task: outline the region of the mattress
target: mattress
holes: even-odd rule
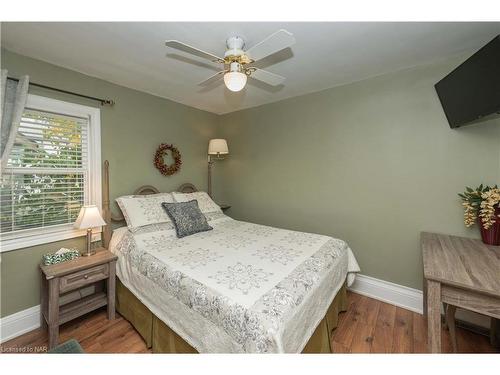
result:
[[[213,230],[178,239],[171,224],[162,224],[145,227],[133,233],[126,228],[115,229],[109,248],[118,256],[117,275],[125,286],[160,319],[192,346],[202,353],[300,353],[324,316],[338,291],[346,280],[349,286],[360,268],[346,242],[331,237],[282,229],[234,220],[221,213],[208,217]]]

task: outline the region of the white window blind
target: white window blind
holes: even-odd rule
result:
[[[26,109],[23,114],[15,142],[2,177],[1,196],[1,234],[12,233],[28,229],[72,224],[76,219],[81,206],[88,202],[89,186],[89,165],[88,161],[89,143],[89,118],[77,117],[31,109]]]

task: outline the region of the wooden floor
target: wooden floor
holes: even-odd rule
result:
[[[339,325],[332,335],[333,348],[336,353],[426,353],[426,325],[422,315],[353,293],[348,293],[348,311],[339,315]],[[79,341],[86,353],[150,353],[140,336],[128,322],[118,314],[114,321],[107,321],[106,316],[106,309],[101,309],[63,325],[60,330],[60,343],[72,338]],[[46,352],[47,342],[46,333],[38,329],[7,342],[1,345],[1,352]],[[474,353],[495,352],[487,337],[458,328],[457,335],[459,352],[466,353]],[[443,329],[443,351],[448,353],[452,351],[448,332]]]
[[[417,313],[350,292],[347,297],[349,306],[347,312],[340,315],[338,328],[334,332],[332,336],[334,353],[427,353],[427,325],[422,315]],[[489,338],[457,327],[456,333],[459,353],[494,353],[495,349],[490,345]],[[448,330],[442,329],[442,351],[448,353],[452,352],[451,342]]]

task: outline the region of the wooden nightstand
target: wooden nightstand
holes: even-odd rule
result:
[[[59,326],[64,323],[103,306],[107,305],[108,319],[112,320],[115,316],[115,269],[117,256],[103,248],[98,248],[95,255],[88,257],[82,257],[69,261],[47,266],[40,265],[41,275],[41,326],[44,330],[48,325],[49,336],[49,350],[58,344]],[[96,285],[96,292],[75,301],[59,306],[59,296],[68,292],[77,290],[92,284]],[[98,282],[106,279],[106,292],[98,288]]]

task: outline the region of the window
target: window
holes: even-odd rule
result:
[[[72,228],[77,217],[82,205],[91,204],[101,205],[100,162],[100,114],[98,109],[37,96],[29,95],[16,138],[5,169],[2,174],[0,195],[1,205],[1,215],[0,230],[2,237],[2,251],[10,250],[79,236],[85,234]]]

